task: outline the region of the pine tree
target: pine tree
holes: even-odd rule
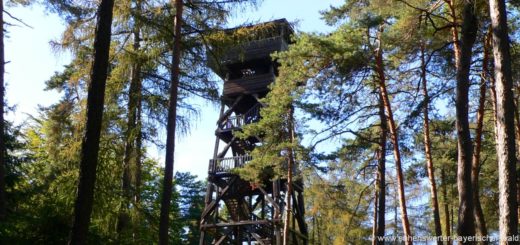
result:
[[[435,170],[433,161],[430,134],[430,124],[429,113],[430,99],[428,91],[427,72],[427,67],[425,55],[425,46],[424,41],[421,41],[420,47],[421,51],[421,70],[422,90],[424,98],[423,113],[423,128],[425,155],[426,160],[428,177],[430,182],[430,187],[433,217],[434,218],[435,234],[438,238],[442,236],[442,230],[439,211],[439,207],[437,195],[437,188],[435,176]],[[442,242],[438,240],[437,244],[442,244]]]
[[[495,72],[496,108],[497,120],[496,124],[497,128],[497,150],[499,182],[499,196],[500,216],[499,223],[501,244],[512,244],[506,240],[509,237],[518,236],[518,218],[517,208],[516,161],[515,137],[514,116],[514,99],[512,88],[512,84],[511,57],[509,47],[508,29],[506,7],[505,1],[494,0],[490,0],[489,5],[492,27],[494,62]]]
[[[94,193],[94,186],[96,178],[96,169],[98,161],[99,144],[103,111],[105,87],[108,73],[108,61],[110,46],[111,29],[112,19],[112,11],[114,3],[112,0],[102,0],[99,6],[98,13],[98,20],[94,45],[94,61],[92,68],[87,105],[87,118],[85,135],[83,139],[80,162],[80,175],[78,185],[78,192],[74,212],[75,216],[71,234],[70,244],[84,244],[86,241],[92,208]]]
[[[460,47],[460,57],[457,63],[456,108],[456,125],[458,137],[458,165],[457,178],[459,197],[459,210],[457,232],[458,236],[475,236],[474,206],[473,197],[473,193],[471,189],[471,159],[473,148],[470,134],[468,116],[468,96],[470,83],[469,76],[473,51],[472,51],[477,33],[477,19],[475,15],[474,2],[470,1],[464,1],[464,9],[462,15],[462,23]]]
[[[377,175],[378,179],[377,183],[378,185],[377,189],[378,193],[377,208],[377,227],[376,236],[381,238],[385,236],[385,224],[386,218],[385,214],[386,206],[386,179],[385,175],[386,167],[386,155],[387,133],[387,122],[383,100],[380,95],[379,110],[380,124],[380,135],[378,157]],[[380,245],[384,244],[384,240],[376,239],[376,244]]]
[[[181,41],[182,37],[181,33],[183,14],[183,0],[175,0],[174,4],[176,12],[174,22],[174,39],[172,49],[171,78],[170,92],[166,131],[167,137],[166,136],[165,168],[162,197],[161,206],[161,210],[159,230],[159,244],[164,245],[168,244],[169,234],[168,236],[169,213],[171,198],[174,161],[176,125],[178,92],[180,69]]]
[[[474,192],[475,214],[476,229],[480,236],[488,236],[487,231],[486,224],[481,204],[479,190],[479,177],[481,166],[482,139],[485,107],[488,71],[489,55],[488,49],[490,48],[490,33],[489,31],[484,40],[484,44],[481,79],[479,91],[479,100],[477,114],[477,122],[475,136],[475,141],[472,162],[472,187]]]
[[[399,148],[399,144],[397,128],[394,118],[386,84],[386,78],[383,57],[383,47],[381,37],[384,27],[381,25],[378,35],[378,45],[375,51],[375,71],[377,74],[379,92],[382,98],[387,116],[387,121],[393,147],[393,151],[396,168],[396,173],[398,185],[399,202],[401,215],[401,219],[405,240],[405,244],[413,244],[413,242],[407,212],[403,173],[402,168],[402,164],[401,153]]]

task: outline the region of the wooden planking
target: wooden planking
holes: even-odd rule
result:
[[[263,92],[268,90],[268,85],[274,81],[275,77],[273,73],[267,73],[269,74],[256,75],[256,76],[238,79],[227,81],[224,83],[224,87],[223,96],[231,96],[239,94],[251,94],[256,93]]]
[[[223,57],[220,57],[216,59],[213,57],[208,58],[208,66],[216,73],[222,78],[224,79],[228,70],[227,65],[232,64],[246,62],[244,61],[266,58],[272,59],[269,57],[273,53],[279,51],[283,51],[288,49],[288,45],[287,41],[281,36],[274,37],[260,40],[252,41],[245,45],[230,48]]]

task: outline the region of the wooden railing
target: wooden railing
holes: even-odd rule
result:
[[[209,173],[227,173],[231,171],[232,169],[239,168],[243,166],[248,162],[252,160],[252,157],[249,155],[241,155],[243,156],[239,156],[223,158],[211,159],[209,165]]]
[[[221,130],[228,130],[237,128],[241,128],[243,125],[248,124],[259,121],[260,117],[260,112],[261,104],[257,103],[244,114],[235,116],[231,116],[227,118],[220,123],[219,122],[218,128]]]

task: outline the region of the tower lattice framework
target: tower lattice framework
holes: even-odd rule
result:
[[[301,180],[293,181],[289,200],[287,200],[287,180],[266,178],[261,185],[254,185],[240,178],[233,170],[246,164],[253,159],[248,153],[257,145],[262,143],[261,137],[251,137],[247,139],[241,139],[235,136],[234,132],[240,131],[244,125],[260,120],[260,111],[263,105],[260,101],[268,92],[268,85],[273,82],[277,73],[277,63],[272,60],[270,56],[273,52],[286,50],[292,33],[292,28],[285,19],[259,24],[266,27],[262,35],[238,47],[228,48],[222,57],[208,62],[210,67],[224,80],[223,93],[221,97],[222,104],[215,134],[216,138],[213,158],[209,162],[207,191],[200,224],[201,234],[200,244],[282,244],[285,238],[283,232],[285,219],[289,214],[289,244],[307,244],[307,230],[304,218],[303,184]],[[258,25],[245,28],[257,28]],[[287,213],[287,204],[291,211]],[[232,32],[237,29],[231,29],[227,32]]]

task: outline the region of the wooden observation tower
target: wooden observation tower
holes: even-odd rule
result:
[[[285,19],[282,19],[245,28],[259,28],[262,33],[244,44],[225,49],[222,55],[208,62],[210,68],[216,72],[224,81],[222,99],[222,106],[215,133],[216,139],[213,158],[209,161],[208,182],[204,211],[202,212],[200,225],[201,233],[200,244],[272,244],[281,245],[284,240],[284,222],[289,214],[288,237],[289,244],[307,244],[307,230],[304,218],[303,186],[301,181],[294,181],[292,190],[287,201],[287,181],[283,179],[272,180],[266,177],[261,186],[253,185],[234,174],[233,170],[242,167],[252,159],[248,153],[263,141],[260,137],[252,137],[244,140],[234,136],[234,132],[240,131],[243,125],[259,121],[262,104],[258,101],[268,93],[268,85],[275,80],[278,64],[272,60],[270,55],[274,52],[286,50],[293,30]],[[225,32],[230,33],[239,29],[230,29]],[[287,213],[287,204],[291,211]]]

